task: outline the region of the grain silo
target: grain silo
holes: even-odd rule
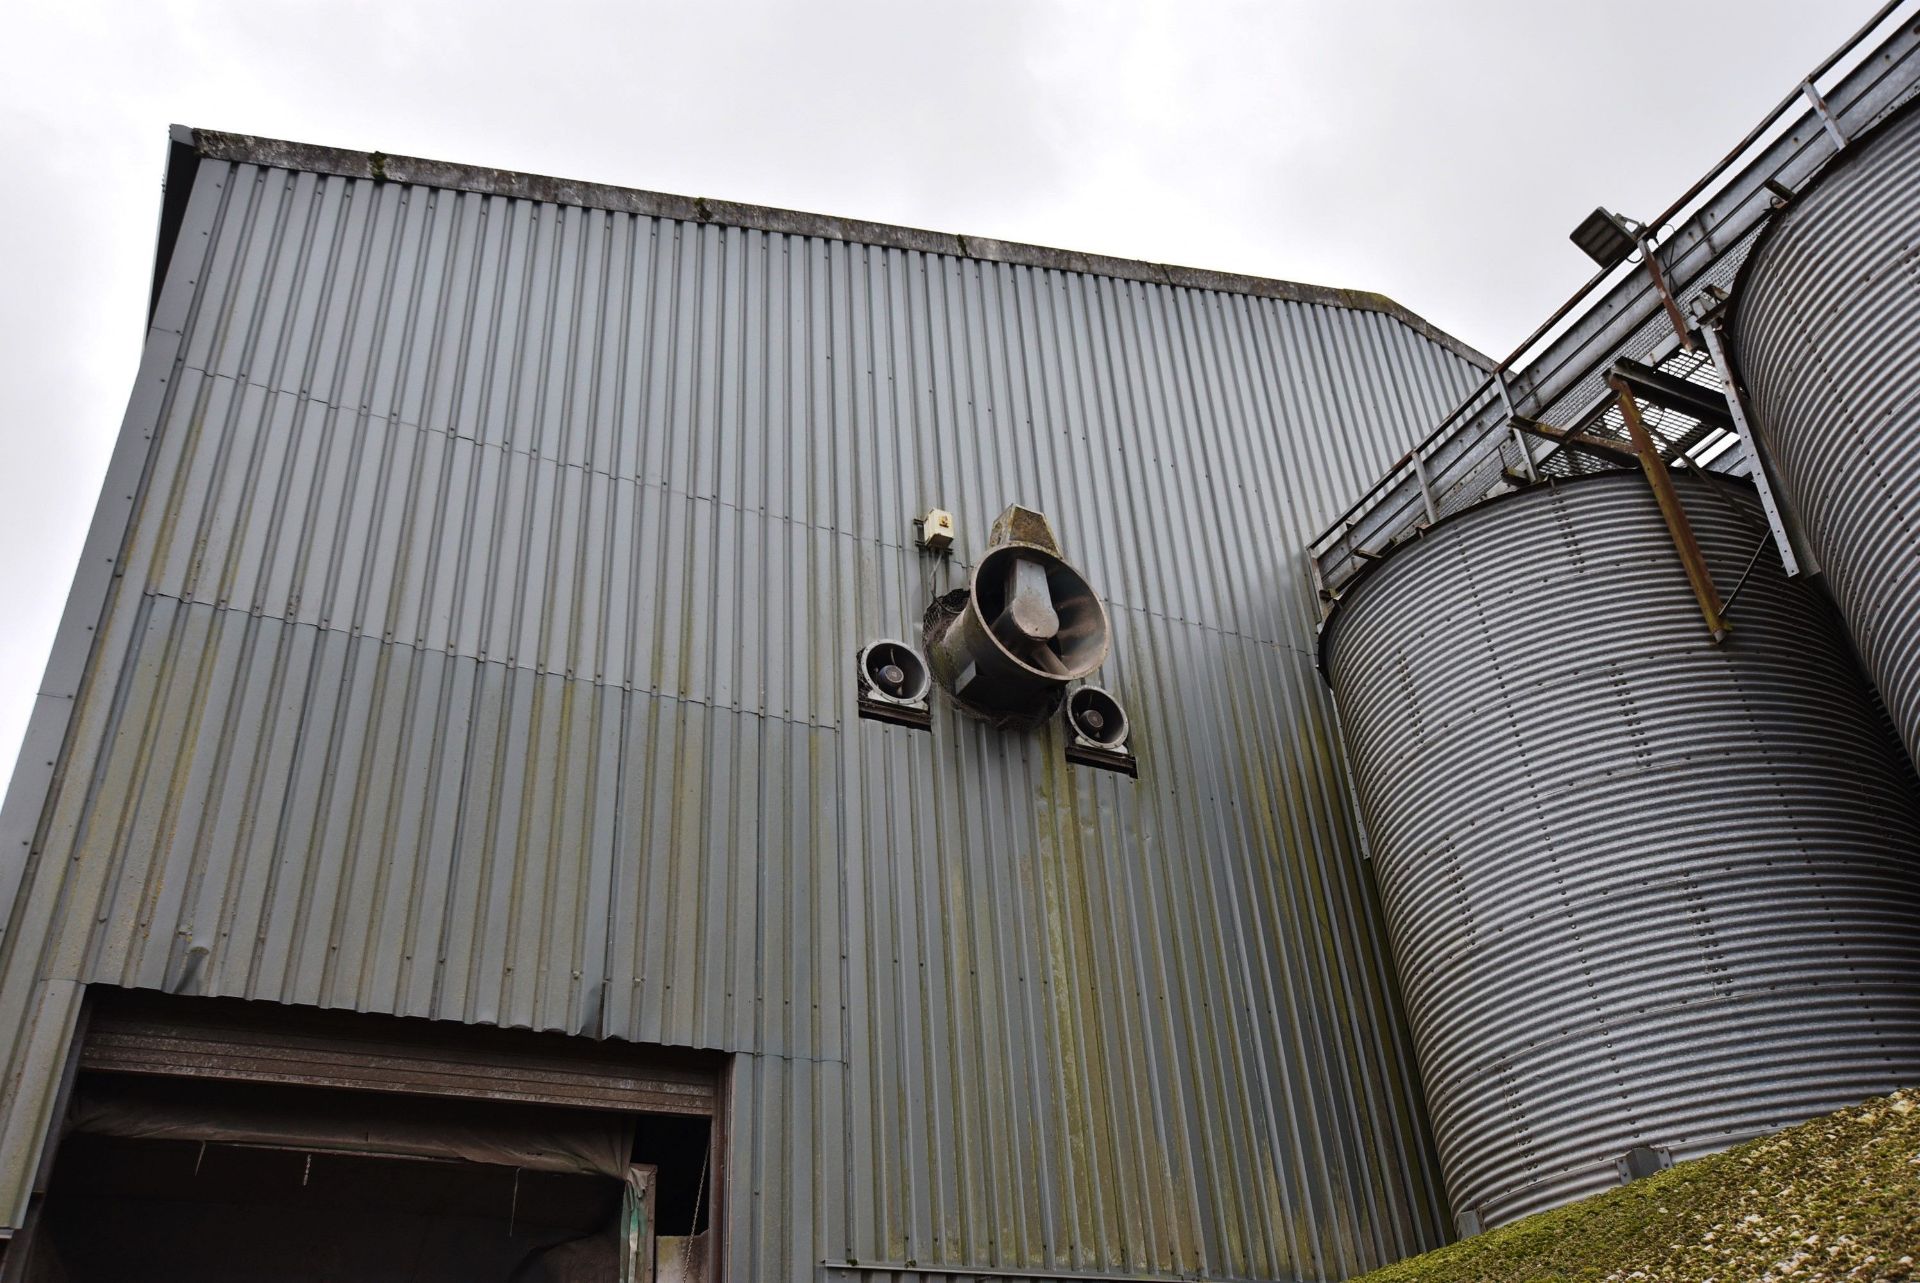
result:
[[[1612,470],[1523,488],[1450,517],[1387,553],[1343,593],[1322,637],[1325,668],[1337,696],[1454,1211],[1464,1231],[1504,1222],[1920,1079],[1920,789],[1822,593],[1781,573],[1751,487],[1733,479],[1673,478],[1710,572],[1735,591],[1726,641],[1710,641],[1652,489],[1638,471]]]
[[[1920,241],[1920,111],[1910,107],[1850,145],[1776,217],[1746,266],[1735,296],[1736,355],[1766,456],[1909,750],[1920,761],[1920,278],[1914,267]]]

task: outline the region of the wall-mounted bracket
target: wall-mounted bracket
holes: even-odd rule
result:
[[[931,709],[924,707],[914,707],[876,700],[864,695],[858,699],[858,716],[863,719],[926,731],[931,731]]]
[[[1673,1167],[1673,1159],[1670,1149],[1664,1146],[1642,1146],[1632,1147],[1616,1160],[1616,1171],[1622,1186]]]
[[[1138,778],[1138,759],[1129,751],[1109,751],[1070,738],[1065,749],[1066,760],[1071,763],[1089,766],[1126,775],[1131,778]]]

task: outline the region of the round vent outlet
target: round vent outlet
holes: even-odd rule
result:
[[[1116,699],[1100,687],[1086,686],[1074,691],[1068,699],[1067,716],[1070,727],[1076,736],[1103,749],[1118,751],[1124,747],[1130,728],[1126,713]]]
[[[1053,552],[1030,544],[1005,544],[990,549],[976,565],[967,588],[938,597],[926,613],[926,639],[935,677],[961,710],[1006,729],[1032,729],[1059,711],[1069,683],[1092,673],[1105,659],[1109,644],[1109,624],[1103,605],[1083,576]]]
[[[927,665],[917,652],[901,641],[880,640],[863,647],[858,660],[860,679],[865,689],[875,697],[906,704],[923,702],[930,691],[930,677]]]
[[[1055,556],[1035,548],[1018,546],[995,549],[982,560],[973,577],[973,606],[1004,653],[1029,671],[1064,682],[1092,671],[1104,660],[1108,644],[1106,616],[1097,597],[1077,571]]]

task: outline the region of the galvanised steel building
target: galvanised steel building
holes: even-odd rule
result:
[[[1645,223],[1599,208],[1573,236],[1601,270],[1504,361],[1487,361],[1381,297],[203,130],[173,133],[145,356],[0,828],[1,1279],[1335,1280],[1920,1079],[1920,376],[1911,335],[1920,331],[1920,0],[1895,0],[1668,209]]]
[[[608,1223],[615,1190],[664,1246],[618,1267],[742,1279],[1339,1278],[1443,1242],[1448,1219],[1326,691],[1314,665],[1315,605],[1302,545],[1486,371],[1486,361],[1384,298],[419,160],[179,128],[173,134],[146,352],[4,818],[0,1198],[14,1276],[110,1276],[117,1261],[193,1259],[200,1277],[374,1277],[403,1247],[423,1278],[502,1277]],[[937,691],[916,725],[867,718],[857,655],[881,638],[919,652],[929,603],[968,583],[997,515],[1014,503],[1037,511],[1102,604],[1111,647],[1097,676],[1133,731],[1105,770],[1056,716],[1019,730],[968,717]],[[915,518],[952,513],[952,548],[917,541]],[[426,1229],[449,1199],[466,1210],[457,1246]]]

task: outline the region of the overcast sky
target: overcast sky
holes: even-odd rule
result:
[[[963,4],[707,3],[297,2],[15,0],[8,8],[6,75],[0,78],[0,280],[0,771],[13,761],[138,359],[169,122],[409,154],[1383,292],[1485,351],[1502,356],[1589,274],[1565,234],[1598,202],[1644,217],[1664,207],[1875,8],[1868,0],[1325,0],[1321,3],[971,1]]]

